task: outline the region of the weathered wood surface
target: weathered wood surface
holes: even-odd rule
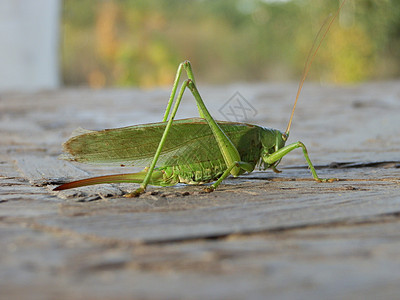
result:
[[[311,157],[322,177],[339,177],[340,181],[328,184],[319,184],[311,180],[300,149],[283,158],[280,174],[266,171],[229,179],[214,193],[204,194],[201,187],[183,186],[168,188],[151,187],[141,198],[127,199],[120,195],[133,187],[127,184],[90,187],[57,193],[50,190],[59,181],[122,171],[115,168],[96,168],[57,160],[63,142],[75,128],[101,129],[160,120],[169,91],[110,90],[96,91],[80,89],[30,94],[0,94],[0,298],[59,299],[143,299],[206,298],[233,299],[247,298],[292,299],[397,299],[400,294],[400,134],[400,82],[384,82],[339,88],[308,85],[303,92],[294,121],[290,141],[302,140],[308,147]],[[285,129],[296,87],[288,84],[243,85],[216,87],[199,87],[215,118],[222,119],[219,110],[237,90],[257,111],[257,115],[248,118],[248,122]],[[179,117],[196,116],[194,101],[187,94]]]

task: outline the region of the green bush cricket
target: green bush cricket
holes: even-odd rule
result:
[[[137,196],[145,191],[148,184],[159,186],[172,186],[178,183],[201,184],[216,181],[204,189],[208,192],[214,191],[228,175],[238,176],[246,172],[251,173],[258,164],[263,170],[269,168],[276,172],[280,172],[276,168],[283,157],[294,149],[301,148],[314,179],[319,182],[330,182],[337,179],[323,179],[319,177],[308,155],[305,145],[300,141],[285,146],[289,133],[296,105],[303,85],[313,60],[316,55],[321,44],[346,0],[344,0],[335,14],[331,19],[317,44],[317,39],[322,31],[323,25],[319,32],[307,59],[286,131],[282,132],[278,130],[245,123],[218,121],[214,120],[205,105],[196,86],[191,64],[188,60],[179,65],[167,107],[162,122],[96,131],[90,131],[71,138],[63,144],[64,150],[68,154],[63,158],[79,162],[86,163],[138,166],[146,167],[142,172],[94,177],[62,184],[54,189],[56,191],[90,185],[109,183],[140,183],[140,187],[133,192],[124,196],[131,197]],[[186,88],[190,90],[196,101],[200,117],[180,120],[174,120],[184,92]],[[184,81],[178,93],[178,86],[183,70],[189,78]]]

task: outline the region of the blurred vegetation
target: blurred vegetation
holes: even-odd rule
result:
[[[62,71],[65,85],[88,85],[93,87],[114,86],[136,86],[147,87],[172,84],[178,63],[186,59],[191,60],[198,81],[210,83],[222,83],[232,81],[298,80],[314,38],[327,16],[337,10],[339,4],[337,0],[314,1],[310,0],[274,1],[260,0],[93,0],[63,0],[63,22]],[[311,80],[344,83],[400,76],[400,0],[348,0],[329,33],[315,61],[309,76]]]

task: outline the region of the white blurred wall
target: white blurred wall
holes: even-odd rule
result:
[[[59,86],[58,52],[59,48],[59,31],[61,0],[0,0],[0,91],[6,91],[10,90],[19,91],[29,91],[43,89],[53,89]]]

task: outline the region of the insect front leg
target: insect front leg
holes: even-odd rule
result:
[[[302,142],[299,141],[299,142],[288,145],[267,156],[266,158],[263,158],[264,162],[268,164],[273,164],[279,160],[284,156],[295,149],[300,148],[302,148],[304,156],[306,160],[311,172],[314,179],[319,182],[332,182],[337,180],[339,179],[334,178],[330,178],[326,179],[320,178],[317,174],[315,168],[312,163],[309,157],[308,152],[305,146]]]

